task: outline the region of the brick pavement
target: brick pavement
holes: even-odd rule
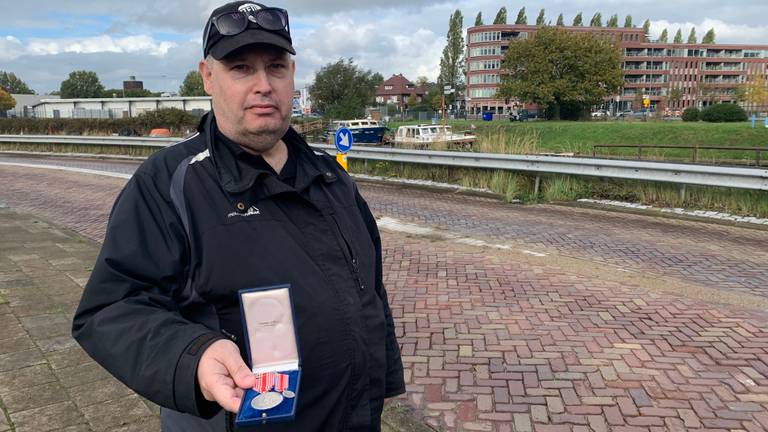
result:
[[[386,280],[407,370],[408,390],[405,400],[425,415],[425,420],[438,429],[464,431],[559,431],[766,430],[768,421],[768,313],[732,306],[725,306],[654,291],[627,280],[600,259],[584,260],[584,269],[564,266],[556,255],[540,257],[457,244],[438,239],[384,232]],[[558,218],[571,227],[574,220],[593,218],[597,230],[610,219],[618,226],[607,227],[600,241],[609,244],[613,235],[619,244],[634,236],[652,236],[654,246],[706,258],[706,252],[736,261],[743,255],[760,256],[761,232],[727,227],[555,207],[511,207],[485,200],[431,194],[421,191],[395,190],[367,185],[362,188],[377,214],[398,215],[401,200],[419,199],[418,209],[426,214],[428,207],[446,203],[429,219],[445,226],[466,217],[465,226],[498,225],[505,207],[509,224],[519,228],[537,221],[555,226],[547,217]],[[90,221],[75,228],[98,239],[113,198],[122,181],[91,176],[0,168],[0,202],[60,223],[79,222],[78,213]],[[9,354],[19,362],[16,379],[0,375],[0,398],[9,410],[5,395],[57,382],[67,392],[78,379],[106,379],[92,366],[79,369],[72,366],[88,360],[82,357],[68,362],[69,337],[57,335],[67,316],[50,319],[51,334],[32,339],[36,324],[49,320],[23,318],[65,313],[65,308],[50,310],[53,300],[36,303],[23,296],[0,308],[0,314],[7,317],[9,309],[22,308],[8,337],[0,336],[0,349],[10,345]],[[21,409],[10,413],[10,418],[23,424],[44,411],[51,419],[61,412],[72,426],[106,430],[117,425],[90,419],[98,413],[113,413],[124,399],[138,413],[146,413],[129,394],[116,400],[88,400],[95,408],[73,415],[77,400],[60,402],[55,393],[43,408]],[[75,287],[53,296],[73,308]],[[0,260],[0,266],[23,265],[33,275],[39,258],[28,264]],[[564,230],[557,234],[570,240],[580,237],[580,229]],[[605,277],[595,278],[585,268],[605,267]],[[465,216],[475,205],[488,220]],[[41,298],[58,283],[34,287]],[[59,377],[54,367],[70,369],[75,378]],[[65,266],[89,262],[86,256],[76,262],[45,260]],[[14,226],[4,230],[1,242],[22,229]],[[86,278],[80,273],[70,279],[75,286]],[[1,288],[19,290],[12,279]],[[32,340],[15,342],[6,341],[22,339],[25,331]],[[8,270],[1,266],[0,275],[5,278]],[[17,352],[39,351],[28,356]],[[713,284],[693,279],[691,283]]]

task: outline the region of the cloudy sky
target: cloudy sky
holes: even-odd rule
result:
[[[768,0],[741,0],[736,8],[733,2],[718,0],[673,0],[662,2],[643,0],[550,0],[513,4],[488,0],[437,1],[427,0],[391,0],[380,2],[353,0],[282,0],[271,5],[284,7],[289,11],[297,63],[297,89],[311,84],[316,71],[325,64],[350,56],[361,67],[382,73],[386,77],[399,72],[412,80],[422,75],[435,80],[451,13],[457,8],[463,12],[465,27],[472,25],[478,12],[482,12],[486,23],[490,23],[501,6],[507,7],[510,22],[514,20],[520,7],[525,6],[529,22],[534,22],[540,8],[545,8],[547,19],[554,21],[559,13],[563,13],[567,24],[581,10],[587,22],[595,12],[601,12],[604,20],[616,12],[622,24],[625,15],[632,15],[637,25],[647,18],[651,20],[651,32],[655,37],[667,26],[671,35],[680,27],[686,35],[694,25],[700,38],[709,27],[715,27],[718,42],[768,44]],[[201,35],[207,15],[223,0],[97,0],[39,0],[35,2],[0,0],[3,22],[0,28],[0,70],[14,72],[39,93],[56,90],[71,70],[95,70],[106,88],[118,88],[127,76],[134,75],[153,91],[177,91],[186,72],[195,68],[201,55]]]

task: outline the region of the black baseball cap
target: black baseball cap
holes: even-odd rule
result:
[[[203,53],[205,58],[209,54],[216,59],[219,60],[236,50],[244,46],[254,44],[266,44],[275,46],[295,55],[296,53],[293,47],[288,22],[287,12],[283,10],[278,10],[284,14],[285,26],[279,30],[268,29],[260,25],[254,17],[260,9],[273,9],[262,4],[250,1],[238,1],[228,3],[215,9],[211,14],[208,19],[203,36]],[[223,15],[244,13],[249,19],[243,30],[233,35],[223,35],[214,23],[214,19],[221,20]]]

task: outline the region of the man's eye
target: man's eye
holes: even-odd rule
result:
[[[281,63],[274,63],[269,66],[274,69],[282,69],[286,67],[286,65]]]
[[[236,71],[246,71],[248,68],[248,66],[244,64],[236,64],[238,65],[233,65],[231,68],[231,70]]]

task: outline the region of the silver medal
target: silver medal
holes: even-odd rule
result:
[[[282,395],[286,398],[293,398],[295,397],[295,393],[292,391],[288,390],[284,390],[282,393]]]
[[[270,409],[278,405],[283,401],[283,397],[280,393],[274,392],[267,392],[259,395],[252,400],[251,405],[254,409],[263,410]]]

